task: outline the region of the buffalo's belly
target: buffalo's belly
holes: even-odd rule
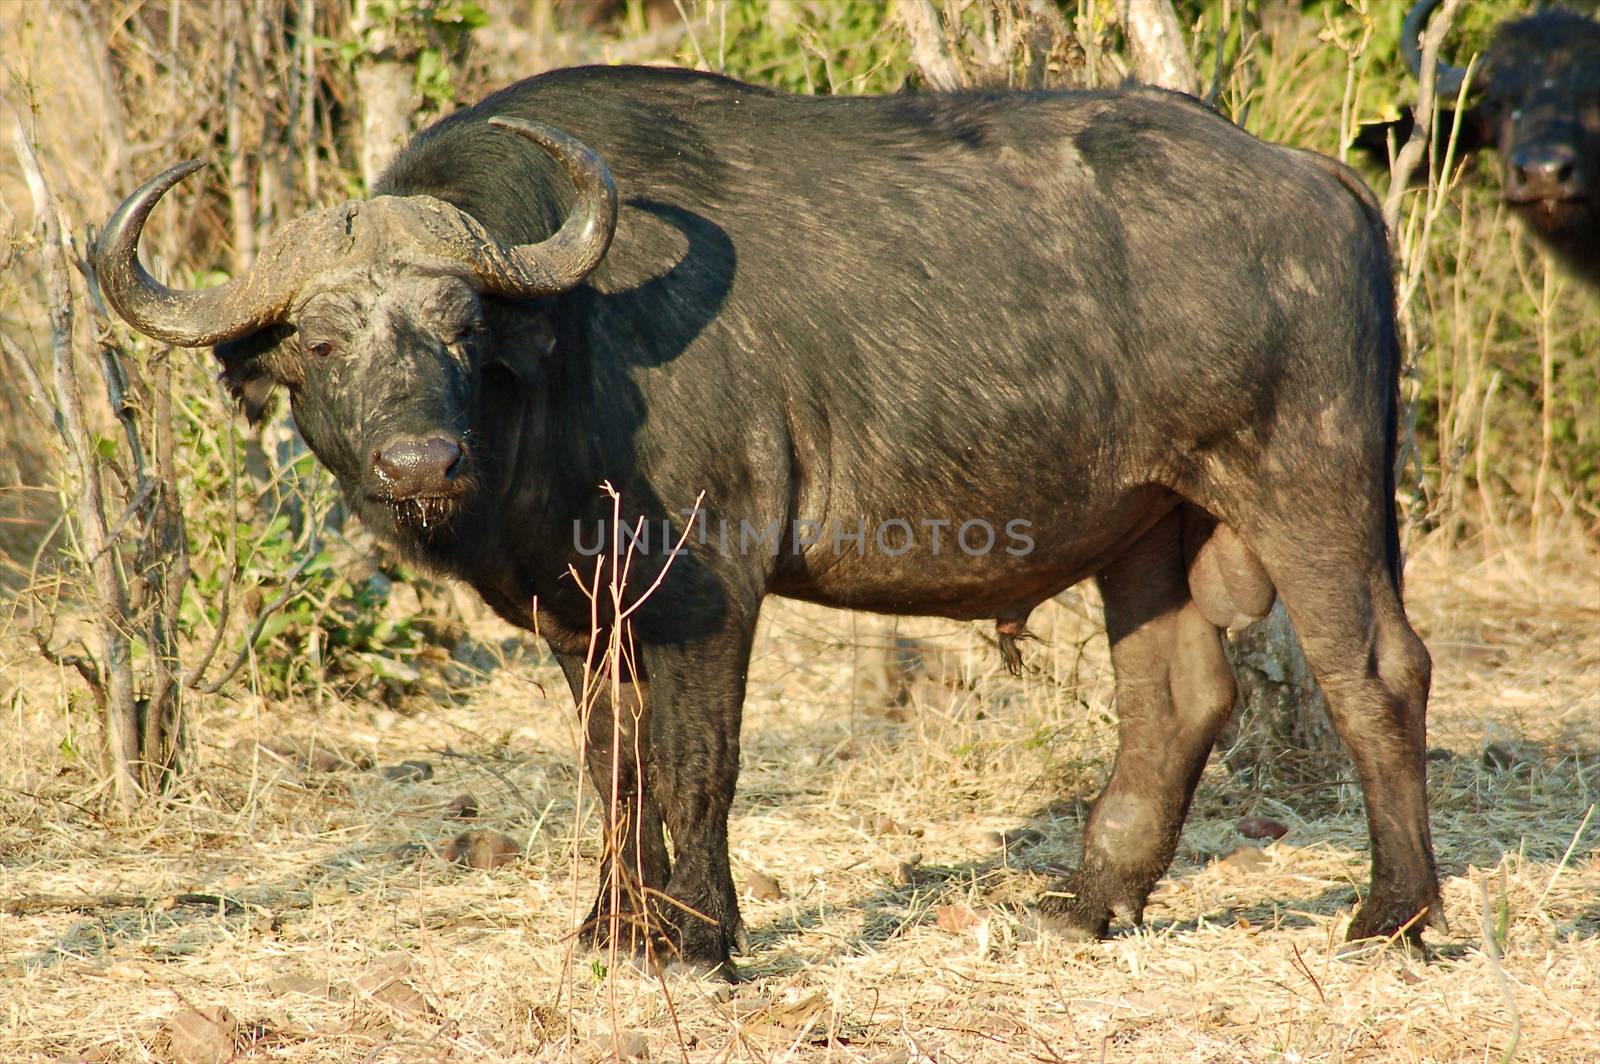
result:
[[[830,517],[791,527],[768,588],[773,594],[832,606],[893,614],[935,615],[959,619],[982,619],[1023,614],[1041,602],[1104,568],[1182,500],[1164,488],[1146,485],[1105,499],[1071,501],[1036,499],[1012,512],[970,515],[931,503],[899,513]]]

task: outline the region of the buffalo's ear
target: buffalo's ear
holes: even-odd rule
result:
[[[252,427],[259,424],[280,379],[272,366],[276,360],[272,357],[293,335],[293,329],[282,324],[259,330],[241,339],[215,345],[213,351],[221,366],[221,379],[237,402]]]
[[[1375,165],[1388,168],[1390,157],[1390,146],[1391,140],[1396,151],[1410,138],[1414,125],[1414,117],[1411,108],[1402,108],[1398,119],[1359,125],[1350,146],[1354,150],[1369,159]]]
[[[1468,107],[1462,114],[1457,140],[1456,154],[1459,159],[1484,150],[1498,149],[1498,123],[1494,120],[1493,108],[1486,100]],[[1447,113],[1441,115],[1441,123],[1451,116]],[[1445,124],[1444,128],[1448,133],[1449,125]]]
[[[1390,143],[1397,152],[1411,138],[1415,124],[1414,111],[1408,107],[1401,109],[1398,119],[1360,125],[1351,143],[1352,149],[1365,156],[1375,165],[1386,168],[1390,165]],[[1490,125],[1478,107],[1474,106],[1461,113],[1453,157],[1458,163],[1471,157],[1481,150],[1494,147]],[[1433,143],[1425,158],[1426,166],[1419,166],[1412,176],[1413,186],[1426,186],[1430,168],[1437,177],[1444,162],[1451,132],[1456,120],[1456,111],[1440,110],[1433,128]]]
[[[484,368],[508,374],[524,387],[536,389],[544,378],[546,362],[556,354],[557,337],[548,302],[544,300],[531,301],[485,300],[484,307],[488,321],[488,350],[484,352]]]

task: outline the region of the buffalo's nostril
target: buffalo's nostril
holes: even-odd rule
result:
[[[395,498],[443,493],[461,469],[463,453],[460,444],[444,437],[435,436],[424,439],[408,438],[391,442],[373,456],[373,470]]]

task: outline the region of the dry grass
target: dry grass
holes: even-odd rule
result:
[[[1091,604],[1071,593],[1042,620],[1048,644],[1029,646],[1038,674],[1012,681],[974,629],[935,622],[901,622],[949,651],[912,685],[910,703],[886,713],[864,698],[874,623],[774,600],[766,616],[748,703],[741,791],[731,828],[736,876],[758,871],[782,883],[781,900],[744,901],[754,952],[742,960],[749,981],[731,992],[675,974],[666,981],[572,948],[568,932],[588,901],[595,849],[593,809],[577,801],[575,718],[556,670],[535,660],[511,661],[414,717],[359,704],[261,706],[220,700],[196,707],[203,762],[188,797],[150,822],[107,825],[94,815],[93,770],[57,749],[82,719],[68,705],[69,679],[44,673],[26,645],[3,647],[9,694],[0,763],[0,959],[0,1059],[171,1060],[165,1024],[181,1007],[223,1005],[240,1019],[248,1059],[296,1061],[589,1060],[644,1051],[654,1060],[1500,1060],[1518,1019],[1517,1061],[1600,1060],[1600,825],[1584,820],[1600,792],[1600,575],[1593,552],[1542,566],[1534,584],[1423,547],[1411,565],[1412,610],[1439,661],[1432,715],[1434,824],[1452,932],[1436,936],[1430,964],[1392,952],[1350,960],[1335,956],[1367,859],[1359,798],[1353,787],[1251,793],[1213,766],[1201,786],[1177,863],[1152,900],[1146,928],[1083,947],[1034,930],[1026,903],[1076,847],[1082,800],[1092,797],[1113,748],[1109,673]],[[463,790],[478,796],[483,825],[522,842],[523,859],[489,873],[447,864],[428,851],[465,825],[445,818],[446,803]],[[427,782],[393,783],[374,770],[313,771],[238,741],[289,735],[380,765],[422,757],[436,768]],[[1233,824],[1244,814],[1272,815],[1291,828],[1255,865],[1215,860],[1243,844]],[[1483,946],[1480,883],[1501,932],[1504,986]],[[1032,827],[1044,836],[1003,856],[987,833]]]

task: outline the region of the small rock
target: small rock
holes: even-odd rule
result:
[[[756,871],[747,871],[744,877],[744,883],[745,893],[754,900],[761,901],[777,901],[784,897],[780,884],[775,878]]]
[[[295,975],[287,975],[270,980],[266,985],[269,990],[281,995],[299,994],[304,996],[336,1002],[345,1000],[348,996],[345,991],[326,979]]]
[[[423,1015],[434,1015],[437,1011],[421,992],[406,979],[411,967],[410,958],[403,954],[394,953],[377,960],[353,981],[354,988],[362,997],[395,1012]]]
[[[443,854],[445,860],[479,869],[493,869],[516,860],[521,851],[515,841],[502,833],[484,830],[471,830],[459,834],[444,845]]]
[[[464,820],[478,818],[480,811],[480,807],[476,798],[471,793],[461,793],[451,800],[446,807],[444,815],[448,818]]]
[[[1225,870],[1232,873],[1249,873],[1263,868],[1270,863],[1270,857],[1263,849],[1252,846],[1241,846],[1219,860],[1218,864]]]
[[[1454,760],[1456,755],[1451,750],[1441,747],[1433,747],[1428,749],[1426,756],[1427,761],[1432,762],[1444,762]]]
[[[991,831],[984,833],[982,840],[985,848],[1006,850],[1012,852],[1030,847],[1043,840],[1043,833],[1030,828],[1024,828],[1005,832]]]
[[[384,767],[380,772],[387,781],[405,783],[432,780],[434,773],[433,766],[428,761],[417,759],[408,759],[397,764]]]
[[[620,1064],[624,1062],[649,1060],[647,1032],[635,1030],[618,1030],[613,1032],[598,1035],[592,1041],[589,1050],[582,1054],[580,1059],[595,1061],[599,1064]]]
[[[387,857],[392,860],[402,862],[419,862],[429,850],[425,845],[418,843],[403,843],[391,847],[385,852]]]
[[[1482,759],[1483,765],[1493,771],[1503,772],[1510,771],[1535,763],[1540,759],[1538,752],[1527,744],[1509,741],[1491,742],[1484,748]]]
[[[239,1027],[237,1020],[226,1007],[217,1006],[203,1009],[184,1008],[173,1017],[168,1026],[173,1064],[225,1064],[234,1057]]]
[[[1236,829],[1244,837],[1257,840],[1275,840],[1283,837],[1289,830],[1288,826],[1277,820],[1260,816],[1246,816],[1237,822]]]
[[[919,832],[909,831],[890,817],[879,814],[861,814],[851,818],[849,822],[851,826],[868,833],[882,835],[921,834]]]
[[[984,918],[967,906],[959,905],[942,905],[937,907],[935,923],[939,929],[952,933],[959,933],[984,923]]]
[[[391,584],[386,604],[386,611],[389,616],[398,620],[414,620],[422,611],[420,596],[416,586],[408,582],[398,581]]]
[[[901,886],[914,885],[924,881],[927,877],[924,871],[919,868],[923,858],[921,854],[913,852],[896,863],[893,875],[893,879],[896,884]]]

